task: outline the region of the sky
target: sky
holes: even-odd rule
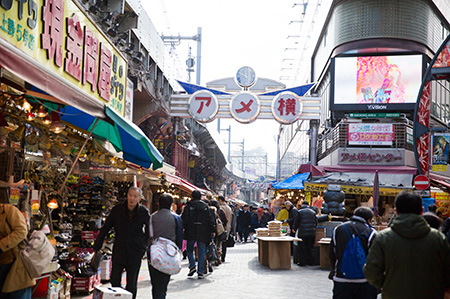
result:
[[[229,0],[225,1],[213,0],[143,0],[142,4],[149,15],[158,32],[166,36],[172,35],[193,36],[197,34],[197,28],[202,26],[201,85],[206,86],[207,82],[218,79],[235,76],[237,70],[243,66],[251,66],[255,71],[257,76],[272,79],[279,81],[282,72],[283,64],[289,56],[292,39],[288,37],[296,33],[295,21],[302,10],[291,0]],[[245,149],[249,150],[260,146],[267,150],[269,163],[274,163],[276,159],[276,136],[280,127],[275,120],[258,120],[250,124],[241,124],[232,119],[221,119],[220,124],[222,129],[227,129],[231,124],[231,142],[240,142],[245,138]],[[177,53],[183,63],[188,57],[188,47],[192,47],[192,55],[197,56],[196,41],[183,41],[176,48]],[[228,141],[228,131],[221,131],[222,140]],[[195,83],[195,73],[192,73],[191,83]],[[217,119],[210,126],[217,129]],[[238,149],[238,145],[232,145],[232,151]],[[187,81],[187,74],[185,78],[178,78],[182,81]]]

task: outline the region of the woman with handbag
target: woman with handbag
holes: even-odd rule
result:
[[[180,216],[170,211],[173,201],[171,194],[166,193],[159,196],[159,210],[151,216],[150,221],[151,221],[150,226],[150,237],[155,240],[159,238],[163,238],[173,241],[178,247],[178,249],[182,247],[183,237],[183,224]],[[164,273],[153,267],[151,259],[151,253],[150,253],[152,246],[150,246],[147,256],[149,257],[149,269],[152,287],[152,299],[165,299],[168,285],[171,275]],[[181,260],[181,254],[180,256],[180,262]]]
[[[31,298],[31,286],[35,285],[35,280],[30,277],[20,257],[20,250],[19,245],[27,236],[27,226],[26,221],[23,215],[15,206],[8,204],[0,204],[0,290],[0,298],[19,299],[26,299]]]

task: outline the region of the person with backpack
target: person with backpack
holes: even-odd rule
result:
[[[364,269],[365,276],[370,284],[382,290],[382,298],[424,298],[431,299],[444,298],[445,289],[450,287],[450,247],[442,233],[435,229],[430,227],[426,221],[421,215],[423,211],[422,200],[421,196],[411,191],[402,191],[396,197],[395,202],[396,216],[391,226],[378,233],[369,251]]]
[[[376,232],[369,224],[373,217],[373,213],[371,209],[367,207],[359,207],[354,211],[354,215],[348,221],[336,227],[333,232],[329,253],[331,268],[329,278],[333,280],[333,299],[363,299],[361,298],[373,299],[377,298],[377,289],[369,284],[364,276],[363,268],[369,248],[375,238]]]
[[[184,239],[187,240],[187,254],[189,262],[189,270],[188,277],[191,277],[198,271],[198,279],[203,279],[205,270],[204,266],[206,251],[206,245],[210,243],[213,235],[216,229],[215,220],[210,213],[210,209],[207,203],[201,199],[202,196],[199,190],[194,190],[191,195],[192,200],[187,203],[181,216],[183,222],[184,232]],[[198,262],[197,271],[196,270],[196,266],[194,254],[194,244],[197,243],[198,255]]]

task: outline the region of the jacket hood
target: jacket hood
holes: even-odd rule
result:
[[[421,238],[430,232],[430,227],[426,221],[421,215],[405,213],[406,214],[399,214],[393,221],[391,228],[398,234],[402,237],[408,239],[414,239]]]
[[[203,202],[205,201],[199,200],[191,200],[189,203],[190,205],[196,209],[201,209],[199,210],[206,208],[204,207],[208,207],[207,203]]]

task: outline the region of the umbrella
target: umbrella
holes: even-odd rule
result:
[[[378,215],[378,211],[379,193],[379,177],[378,170],[376,170],[374,179],[373,190],[373,197],[374,211],[374,215],[376,216]]]
[[[110,118],[107,120],[97,118],[78,109],[70,106],[65,106],[62,111],[61,121],[88,132],[91,132],[93,137],[102,140],[108,140],[114,147],[117,152],[122,152],[125,160],[136,164],[145,168],[149,168],[153,163],[153,171],[163,166],[163,157],[153,144],[138,126],[126,120],[109,107],[105,107],[105,114]]]

